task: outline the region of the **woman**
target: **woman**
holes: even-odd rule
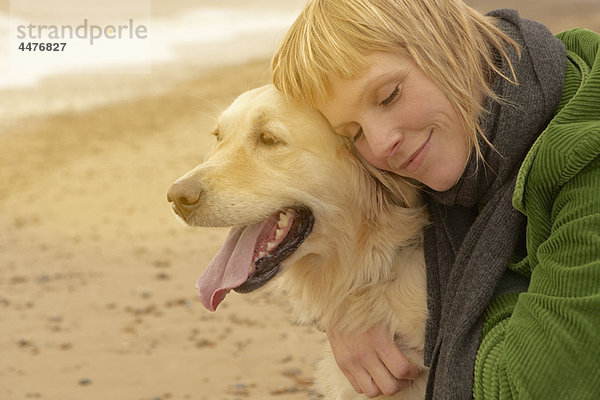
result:
[[[600,397],[600,142],[600,35],[580,29],[553,36],[543,25],[520,18],[516,11],[498,10],[484,17],[458,0],[310,0],[285,37],[273,60],[273,82],[286,96],[309,103],[324,114],[337,134],[348,137],[368,163],[422,185],[433,223],[424,234],[428,280],[428,319],[425,354],[430,370],[427,398],[444,399],[480,398],[595,399]],[[326,331],[338,364],[356,391],[371,397],[395,394],[420,374],[376,325],[361,335],[344,334],[332,326]]]

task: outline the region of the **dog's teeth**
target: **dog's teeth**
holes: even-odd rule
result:
[[[260,258],[264,257],[267,253],[263,251],[260,251],[258,254],[258,258]]]
[[[275,244],[270,242],[268,243],[267,244],[266,250],[269,251],[270,251],[275,248]]]
[[[280,228],[287,226],[290,216],[286,213],[280,213],[279,217],[278,226]]]
[[[277,229],[275,235],[275,239],[279,239],[281,238],[283,234],[283,230],[279,229]]]

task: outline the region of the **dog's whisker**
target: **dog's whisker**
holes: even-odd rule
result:
[[[216,122],[217,121],[217,117],[208,113],[198,110],[196,110],[196,112],[211,120],[212,122]]]
[[[219,107],[212,101],[208,99],[198,95],[192,95],[193,98],[200,100],[212,107],[213,111],[217,113],[218,114],[220,114],[224,111]]]
[[[274,217],[275,216],[268,216],[267,218],[270,222],[277,223],[279,219]]]

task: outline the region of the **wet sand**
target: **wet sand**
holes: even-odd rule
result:
[[[225,229],[190,229],[175,219],[165,198],[170,183],[200,161],[212,142],[213,118],[241,92],[268,82],[268,60],[236,66],[208,69],[154,92],[83,109],[68,107],[50,115],[41,111],[24,118],[11,114],[8,94],[0,94],[3,112],[13,116],[0,133],[0,330],[0,399],[97,399],[160,400],[309,399],[318,398],[312,387],[312,371],[322,346],[326,345],[324,335],[309,327],[296,326],[284,297],[269,288],[247,295],[230,294],[216,313],[207,312],[197,300],[195,282],[227,234]],[[524,15],[545,21],[555,32],[578,24],[600,31],[600,6],[585,0],[577,5],[537,0],[522,5]],[[44,101],[55,94],[51,85],[45,88],[46,97],[22,96],[27,107],[44,107]],[[473,2],[479,9],[518,5],[517,1]],[[92,95],[80,89],[71,96]],[[64,97],[55,101],[74,101]]]

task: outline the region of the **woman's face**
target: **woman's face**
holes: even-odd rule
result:
[[[469,146],[467,136],[454,109],[444,94],[409,57],[385,52],[378,52],[367,57],[370,65],[363,75],[351,80],[332,79],[331,84],[332,94],[329,100],[318,104],[318,108],[330,122],[336,133],[351,138],[360,154],[374,166],[418,181],[436,191],[445,191],[454,186],[462,174],[469,156]]]

